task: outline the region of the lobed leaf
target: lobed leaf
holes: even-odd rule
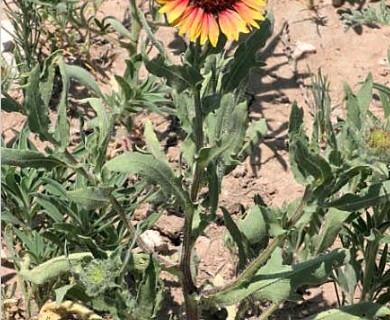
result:
[[[50,124],[48,105],[44,103],[40,91],[40,69],[38,63],[31,71],[28,81],[28,85],[26,89],[26,94],[25,105],[28,112],[28,124],[31,132],[37,133],[42,141],[55,140],[49,132]]]

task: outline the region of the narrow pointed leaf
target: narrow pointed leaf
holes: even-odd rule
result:
[[[144,133],[145,139],[149,152],[156,158],[166,162],[168,165],[168,162],[166,158],[166,156],[162,150],[161,147],[160,143],[153,129],[153,126],[150,120],[147,120],[145,124],[145,128]]]
[[[236,224],[231,217],[229,212],[224,208],[222,207],[223,216],[224,216],[225,225],[229,232],[229,233],[236,244],[238,248],[239,256],[239,269],[242,269],[245,265],[247,261],[251,256],[250,249],[250,245],[248,241],[242,233]]]

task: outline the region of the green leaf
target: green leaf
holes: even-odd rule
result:
[[[51,218],[52,218],[54,222],[62,222],[64,219],[63,215],[61,213],[55,205],[51,202],[45,199],[39,197],[39,194],[37,194],[36,202],[40,205],[41,205],[44,210],[45,210],[47,215]]]
[[[61,74],[62,82],[62,90],[60,99],[59,103],[57,107],[56,133],[56,137],[60,142],[61,146],[64,148],[68,146],[70,137],[70,127],[69,120],[67,114],[68,97],[69,83],[70,82],[66,70],[66,66],[62,55],[57,62]]]
[[[245,158],[252,153],[255,148],[259,145],[263,138],[266,134],[268,130],[266,121],[267,120],[263,119],[258,120],[258,121],[250,123],[246,133],[245,143],[240,151],[239,155],[241,159]]]
[[[238,269],[241,270],[246,264],[249,258],[252,257],[251,249],[250,248],[250,244],[246,238],[241,232],[231,217],[230,214],[225,208],[221,207],[222,212],[224,217],[225,225],[234,241],[237,245],[239,254],[239,264]]]
[[[337,319],[350,320],[376,320],[380,318],[387,317],[390,315],[390,309],[385,306],[376,303],[368,302],[363,302],[348,306],[346,306],[336,309],[331,309],[310,317],[304,318],[304,320],[333,320]]]
[[[103,97],[103,95],[99,88],[99,87],[93,76],[86,70],[84,68],[74,65],[70,65],[66,64],[65,67],[65,71],[68,77],[77,80],[87,88],[95,93],[98,97]]]
[[[92,254],[88,252],[89,253],[76,253],[65,256],[65,255],[54,258],[47,261],[30,270],[23,270],[18,273],[24,280],[29,281],[35,284],[41,285],[47,282],[52,279],[60,276],[71,271],[71,268],[77,264],[81,263],[83,259],[88,258],[93,258]]]
[[[233,93],[228,93],[223,96],[221,100],[218,108],[215,112],[209,113],[206,119],[206,133],[211,145],[220,147],[222,153],[220,157],[223,161],[224,164],[229,165],[237,163],[234,158],[242,148],[244,144],[248,120],[247,103],[245,102],[237,103]]]
[[[343,224],[351,214],[349,212],[343,211],[333,208],[331,208],[326,214],[325,219],[325,223],[322,229],[319,233],[312,238],[311,239],[314,249],[314,256],[324,252],[327,249],[333,244],[335,240],[343,226]]]
[[[249,211],[243,219],[238,220],[237,224],[242,232],[248,240],[251,245],[258,244],[264,244],[268,239],[268,235],[266,222],[262,211],[259,206],[253,206]]]
[[[110,203],[110,196],[113,190],[113,187],[85,187],[87,188],[78,189],[66,192],[70,200],[88,209],[97,209],[102,207]]]
[[[81,103],[89,103],[92,108],[93,108],[97,115],[93,122],[93,126],[96,131],[95,139],[93,147],[89,147],[95,152],[93,161],[96,167],[94,171],[99,172],[106,160],[106,155],[109,142],[111,135],[112,118],[108,115],[100,98],[89,98],[87,99],[81,100]]]
[[[289,140],[292,141],[294,140],[296,136],[300,136],[304,135],[304,126],[303,117],[304,115],[303,108],[299,108],[297,103],[295,100],[292,105],[289,120],[289,126],[288,130]]]
[[[325,205],[327,207],[332,207],[336,208],[340,210],[353,212],[359,210],[371,207],[372,206],[378,205],[383,201],[390,201],[390,180],[388,180],[383,182],[374,184],[360,191],[360,195],[357,195],[349,193],[344,195],[338,199]]]
[[[136,319],[146,319],[155,318],[158,309],[161,303],[161,297],[160,293],[162,288],[158,277],[160,271],[158,265],[151,256],[150,256],[148,265],[143,275],[143,278],[138,288],[137,301],[135,311]]]
[[[75,283],[71,284],[65,285],[61,287],[54,290],[56,298],[56,305],[58,308],[63,301],[68,291],[77,285],[78,284]]]
[[[105,20],[108,24],[110,24],[113,29],[117,32],[118,32],[120,36],[127,38],[131,40],[132,40],[132,35],[130,31],[119,21],[115,18],[111,17],[105,18]]]
[[[319,155],[310,151],[307,145],[303,139],[299,139],[294,141],[294,140],[290,142],[289,152],[291,165],[292,170],[297,181],[305,185],[310,184],[321,185],[326,182],[330,180],[333,176],[331,168],[327,161]]]
[[[155,58],[149,61],[145,61],[145,66],[149,72],[159,77],[166,77],[168,85],[174,89],[179,93],[183,92],[186,89],[191,89],[197,85],[201,82],[203,78],[199,72],[190,65],[186,64],[182,65],[178,65],[168,64],[164,58],[160,55]]]
[[[147,120],[145,124],[145,128],[144,133],[145,141],[147,145],[149,151],[154,157],[163,161],[169,164],[168,159],[167,161],[166,156],[164,153],[162,149],[159,141],[153,129],[153,126],[150,120]]]
[[[295,293],[296,289],[304,285],[318,285],[327,280],[329,275],[333,269],[338,267],[347,262],[349,258],[348,251],[343,249],[334,250],[328,254],[320,256],[308,261],[291,266],[287,265],[283,265],[282,252],[282,248],[277,248],[266,265],[258,270],[254,277],[247,282],[224,293],[219,293],[202,299],[209,299],[219,305],[224,306],[232,305],[240,302],[244,299],[251,295],[257,300],[270,300],[275,303],[283,302],[290,299],[295,299]]]
[[[36,65],[31,71],[28,81],[28,85],[26,88],[26,94],[25,105],[28,111],[28,124],[31,132],[37,133],[42,141],[53,141],[54,139],[49,132],[50,123],[48,106],[43,102],[40,92],[40,72],[39,65]]]
[[[127,152],[113,159],[106,163],[107,170],[131,174],[138,174],[145,178],[150,183],[161,186],[163,192],[167,197],[175,196],[177,201],[183,205],[185,205],[189,202],[189,198],[182,188],[180,180],[175,176],[173,171],[170,166],[163,161],[156,159],[150,155],[138,153],[133,153]]]
[[[380,93],[380,98],[382,103],[382,107],[384,111],[384,115],[386,119],[390,119],[390,92],[389,95],[384,94],[386,93],[380,92]]]
[[[6,148],[1,148],[2,165],[6,165],[17,166],[23,168],[27,168],[31,167],[36,168],[44,168],[50,170],[58,166],[66,166],[63,162],[56,158],[52,156],[46,156],[40,153],[35,151],[25,150]]]
[[[1,93],[5,96],[2,98],[1,99],[1,110],[2,110],[6,112],[18,112],[22,114],[26,114],[26,110],[25,110],[24,106],[20,105],[17,101],[7,94],[5,93]]]
[[[229,148],[229,144],[225,144],[220,147],[204,147],[199,150],[198,159],[198,165],[203,169],[207,167],[209,163],[215,160],[219,157]]]
[[[364,121],[365,117],[367,114],[372,98],[373,81],[371,73],[369,73],[366,79],[357,95],[358,102],[361,116],[361,120]]]
[[[263,47],[273,32],[273,17],[269,16],[266,20],[261,23],[260,29],[255,31],[247,40],[240,44],[235,53],[233,61],[229,68],[229,72],[224,75],[222,85],[226,93],[229,92],[240,86],[241,82],[247,78],[252,68],[264,65],[256,60],[256,55],[259,49]]]
[[[352,124],[355,128],[360,129],[361,129],[362,124],[361,122],[359,106],[358,101],[356,97],[353,93],[349,86],[345,84],[344,86],[344,90],[346,93],[346,97],[347,119],[348,123]]]

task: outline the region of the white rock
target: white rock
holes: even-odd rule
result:
[[[1,23],[1,29],[0,33],[1,45],[0,50],[1,48],[1,53],[8,52],[12,51],[12,50],[14,46],[14,40],[12,34],[14,30],[12,24],[9,20],[2,20]]]
[[[158,231],[152,230],[146,230],[141,236],[142,240],[151,248],[154,250],[160,251],[164,251],[168,249],[168,245],[167,240],[162,237]]]
[[[298,41],[297,41],[295,50],[294,51],[292,55],[292,57],[296,60],[300,58],[304,55],[308,53],[316,53],[316,48],[315,46],[311,44]]]

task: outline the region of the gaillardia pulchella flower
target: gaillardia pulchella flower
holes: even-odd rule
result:
[[[157,0],[162,6],[160,10],[161,13],[166,13],[168,18],[169,23],[180,28],[179,33],[181,35],[185,33],[189,34],[190,41],[193,41],[200,37],[200,43],[203,45],[208,39],[214,47],[216,46],[221,31],[226,36],[228,40],[238,39],[240,33],[248,33],[253,28],[259,28],[258,21],[264,20],[263,9],[266,4],[264,0]]]

